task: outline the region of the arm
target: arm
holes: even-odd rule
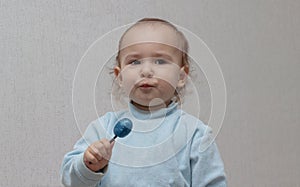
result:
[[[73,150],[65,155],[61,168],[61,179],[62,183],[66,186],[78,187],[95,186],[99,183],[102,177],[104,176],[105,170],[97,172],[92,171],[94,165],[95,167],[98,161],[92,161],[92,165],[88,165],[89,161],[90,160],[86,160],[94,157],[90,155],[90,158],[87,158],[86,153],[90,148],[89,145],[92,142],[99,142],[100,137],[96,127],[101,123],[92,123],[87,129],[83,136],[75,145]]]
[[[213,140],[211,131],[209,127],[208,128],[205,134],[201,138],[198,132],[196,136],[194,136],[191,149],[191,158],[192,180],[192,186],[209,187],[227,187],[226,179],[223,162],[221,158],[216,144]]]

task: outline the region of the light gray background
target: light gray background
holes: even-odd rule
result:
[[[158,17],[166,19],[192,31],[204,40],[218,60],[223,72],[227,88],[227,107],[225,119],[217,140],[226,168],[229,186],[235,187],[292,186],[300,186],[299,132],[300,128],[299,84],[300,76],[300,0],[229,0],[176,1],[172,0],[160,1],[115,1],[90,1],[37,1],[32,0],[24,1],[0,0],[0,81],[1,85],[0,98],[1,135],[0,186],[60,186],[59,175],[60,164],[64,154],[71,149],[76,140],[81,136],[76,125],[72,108],[72,83],[77,65],[87,48],[98,38],[116,27],[133,22],[143,17]],[[93,120],[94,116],[88,110],[83,118],[87,121]]]

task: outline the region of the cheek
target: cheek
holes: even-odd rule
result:
[[[121,73],[122,79],[122,81],[121,85],[123,86],[121,86],[123,90],[127,93],[131,93],[130,92],[132,89],[136,81],[136,77],[137,77],[134,73],[130,73],[130,72],[125,71]]]
[[[179,76],[179,71],[175,70],[174,71],[164,72],[159,74],[157,77],[158,78],[162,80],[167,84],[168,84],[174,88],[176,88],[177,84],[178,84]]]

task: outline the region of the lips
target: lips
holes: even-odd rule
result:
[[[155,82],[147,81],[142,81],[138,83],[137,86],[137,87],[142,88],[150,88],[155,87],[156,83],[155,85]]]
[[[142,84],[140,87],[144,88],[153,87],[152,85],[146,84]]]

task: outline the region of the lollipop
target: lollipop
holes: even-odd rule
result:
[[[122,118],[124,119],[119,120],[116,124],[114,128],[114,132],[115,136],[110,140],[110,144],[112,142],[118,137],[122,138],[128,135],[131,131],[133,124],[132,126],[132,122],[131,120],[127,118]]]
[[[114,132],[115,136],[110,140],[110,144],[111,143],[118,137],[122,138],[128,135],[131,131],[133,124],[132,126],[132,122],[131,120],[127,118],[122,118],[124,119],[119,120],[116,124],[114,128]],[[89,162],[89,164],[92,164],[92,162]]]

